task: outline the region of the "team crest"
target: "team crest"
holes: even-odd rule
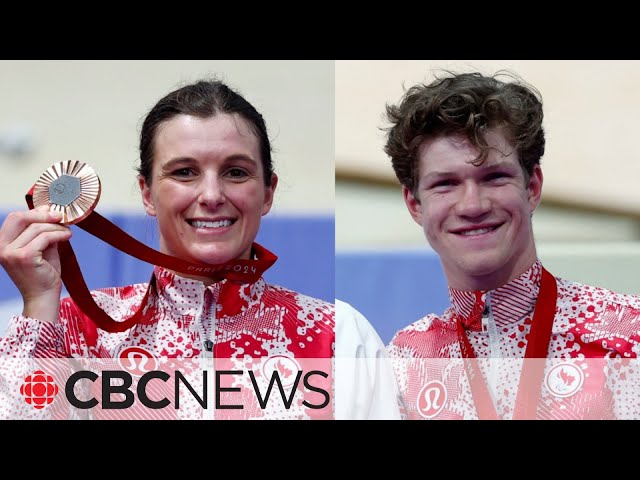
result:
[[[270,381],[275,370],[276,371],[283,387],[290,387],[295,385],[298,372],[302,370],[297,361],[292,357],[281,355],[276,355],[266,359],[262,367],[262,372],[267,381]]]
[[[548,391],[553,395],[557,397],[563,398],[571,396],[578,392],[582,387],[584,380],[584,375],[581,369],[573,363],[561,363],[552,367],[547,374],[545,380],[545,385]]]
[[[421,390],[417,399],[417,409],[419,414],[426,419],[431,419],[438,415],[444,407],[447,399],[447,391],[443,383],[439,381],[434,380],[427,383]]]

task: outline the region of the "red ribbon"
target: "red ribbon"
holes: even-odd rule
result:
[[[540,289],[529,334],[522,371],[520,377],[513,419],[535,419],[545,363],[541,361],[529,361],[525,359],[546,359],[555,315],[557,296],[557,284],[555,278],[546,269],[542,268],[542,276]],[[456,324],[462,356],[473,360],[464,362],[478,416],[481,419],[495,420],[500,418],[496,410],[492,399],[481,373],[474,362],[477,357],[463,327],[463,319],[458,316]],[[479,313],[479,295],[476,293],[476,301],[472,310],[470,317]]]
[[[110,245],[136,258],[180,273],[207,277],[216,282],[227,279],[225,286],[235,291],[243,283],[251,283],[257,281],[267,269],[275,263],[277,256],[257,243],[252,243],[252,253],[256,256],[255,260],[239,259],[216,265],[186,261],[157,251],[140,242],[94,211],[76,225]],[[91,295],[79,267],[75,254],[69,241],[64,241],[57,244],[62,266],[62,280],[71,297],[81,310],[88,317],[100,328],[110,333],[125,331],[140,322],[153,284],[153,277],[138,309],[132,316],[123,321],[116,322],[96,304]],[[25,196],[30,209],[34,209],[33,198],[34,185]]]

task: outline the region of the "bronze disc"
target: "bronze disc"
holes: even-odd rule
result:
[[[94,209],[98,202],[101,192],[101,186],[99,178],[94,169],[84,162],[68,160],[53,165],[46,170],[36,182],[33,192],[33,203],[36,208],[41,205],[49,205],[51,211],[62,212],[63,218],[60,223],[64,225],[74,224],[86,218]]]

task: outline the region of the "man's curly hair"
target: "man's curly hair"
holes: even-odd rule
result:
[[[541,96],[537,90],[512,73],[501,71],[490,77],[477,72],[457,74],[446,70],[444,77],[438,77],[430,84],[418,84],[408,89],[398,105],[386,105],[387,118],[391,125],[387,129],[387,140],[384,150],[391,157],[393,169],[399,181],[417,197],[418,169],[417,150],[424,139],[440,135],[463,134],[481,152],[472,164],[479,165],[486,160],[489,149],[486,139],[487,129],[500,129],[515,148],[527,179],[532,175],[534,164],[539,164],[545,148],[545,139],[542,125],[543,113]]]

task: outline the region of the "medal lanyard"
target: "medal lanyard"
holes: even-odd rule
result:
[[[557,296],[557,284],[555,278],[543,266],[541,283],[525,353],[523,365],[519,382],[513,419],[534,419],[536,414],[542,380],[545,366],[543,361],[527,361],[527,359],[546,359],[555,315]],[[472,393],[479,419],[495,420],[500,419],[487,386],[475,361],[476,355],[462,324],[462,319],[459,315],[456,322],[457,326],[458,338],[463,358],[473,359],[464,362]],[[475,304],[470,316],[478,313]]]
[[[98,198],[76,222],[77,226],[123,252],[151,264],[160,266],[180,273],[206,277],[216,282],[226,279],[235,284],[248,283],[257,281],[267,269],[275,263],[278,257],[257,243],[252,243],[252,254],[257,258],[253,260],[239,259],[216,265],[186,261],[157,251],[140,242],[103,217],[93,210]],[[62,280],[71,297],[81,310],[100,328],[110,333],[125,331],[141,321],[153,283],[153,278],[136,313],[122,322],[116,322],[96,304],[85,282],[72,247],[68,240],[57,243],[62,267]],[[71,170],[78,171],[78,162],[67,161],[50,168],[43,176],[49,175],[52,169],[59,176],[71,176],[64,173]],[[26,200],[30,209],[34,208],[34,190],[43,183],[40,179],[26,194]],[[59,191],[69,187],[64,184],[54,185]],[[57,173],[56,166],[63,174]]]

